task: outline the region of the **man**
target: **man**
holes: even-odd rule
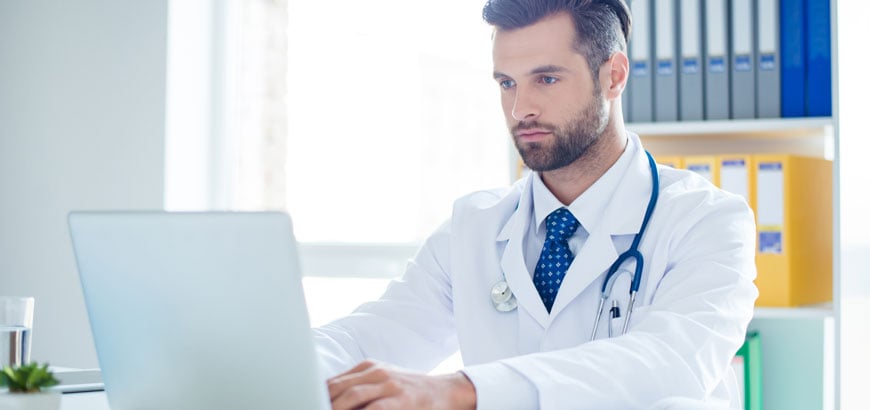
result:
[[[617,275],[603,316],[596,321],[602,287],[608,269],[640,233],[653,192],[653,170],[637,136],[624,129],[620,98],[630,72],[625,50],[630,30],[630,15],[623,0],[489,0],[484,9],[484,19],[495,27],[493,39],[494,78],[500,88],[502,107],[516,145],[525,163],[535,172],[508,189],[475,193],[456,201],[452,218],[433,234],[410,263],[402,279],[393,282],[379,301],[363,305],[351,315],[314,331],[326,371],[337,375],[327,381],[334,408],[645,408],[675,399],[740,406],[730,360],[742,343],[756,297],[754,257],[755,230],[751,211],[740,197],[722,192],[690,172],[661,167],[658,171],[658,198],[638,248],[643,258],[641,281],[632,315],[628,320],[630,275]],[[459,347],[466,367],[452,375],[430,376],[390,367],[382,362],[426,372]],[[638,261],[630,257],[616,272],[634,272]]]

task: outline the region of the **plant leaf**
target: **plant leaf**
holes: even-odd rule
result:
[[[50,370],[48,364],[41,366],[35,363],[25,365],[14,368],[7,366],[0,371],[0,386],[7,386],[11,392],[38,392],[40,389],[53,386],[59,383]]]
[[[26,380],[25,385],[26,390],[31,390],[39,387],[40,383],[47,375],[47,370],[37,367],[28,375]]]
[[[9,382],[10,390],[14,387],[21,385],[19,374],[9,366],[5,366],[3,370],[4,374],[9,378]]]
[[[9,385],[9,378],[5,371],[0,371],[0,387],[5,387]]]

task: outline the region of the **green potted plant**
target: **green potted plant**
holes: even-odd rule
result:
[[[60,410],[60,394],[56,392],[47,392],[42,390],[59,383],[53,374],[48,368],[48,364],[41,366],[36,363],[28,364],[14,367],[6,366],[0,372],[0,389],[5,388],[9,391],[0,393],[0,410]]]

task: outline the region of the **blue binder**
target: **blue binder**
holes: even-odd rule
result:
[[[781,45],[780,49],[781,55],[781,108],[783,117],[803,117],[807,115],[806,92],[807,72],[805,46],[805,0],[780,0],[780,24],[781,34],[780,39]]]
[[[831,45],[831,27],[830,0],[806,0],[806,43],[807,65],[807,115],[812,116],[832,116]]]

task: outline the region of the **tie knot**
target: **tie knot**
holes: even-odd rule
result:
[[[573,216],[569,210],[563,207],[556,210],[549,214],[546,219],[548,239],[551,240],[564,241],[571,237],[576,231],[579,226],[579,221]]]

